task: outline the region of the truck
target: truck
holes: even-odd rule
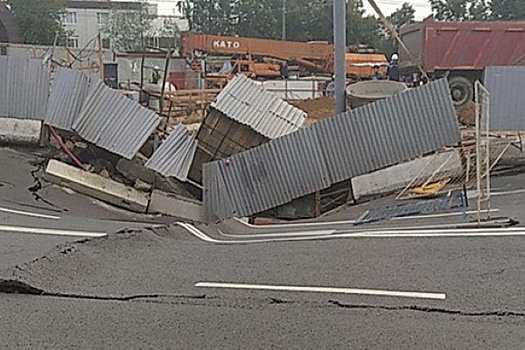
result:
[[[415,62],[407,52],[400,51],[400,65],[402,73],[408,76],[418,71],[418,65],[422,67],[431,79],[443,77],[448,77],[453,101],[458,108],[463,106],[473,99],[474,91],[473,87],[476,80],[483,81],[484,68],[490,66],[525,66],[525,22],[439,22],[430,17],[421,22],[402,27],[400,31],[401,38],[409,50],[420,62]]]
[[[232,66],[235,71],[255,78],[260,77],[274,78],[286,74],[287,66],[293,64],[300,66],[306,72],[317,72],[331,75],[334,71],[333,63],[334,45],[324,41],[304,42],[274,40],[234,36],[209,35],[190,32],[182,32],[181,37],[181,54],[193,62],[192,66],[197,69],[200,65],[194,62],[208,54],[228,55],[233,58]],[[347,75],[356,78],[366,78],[372,74],[372,66],[380,66],[384,75],[388,62],[384,54],[376,53],[374,49],[361,45],[349,47],[346,55],[347,69]]]

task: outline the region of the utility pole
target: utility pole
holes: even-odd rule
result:
[[[335,110],[337,115],[346,111],[346,0],[334,0],[333,12],[334,20],[334,44],[335,48],[334,57],[335,87]]]
[[[286,41],[287,37],[286,32],[286,15],[287,7],[286,0],[283,0],[282,9],[282,40],[285,41]]]

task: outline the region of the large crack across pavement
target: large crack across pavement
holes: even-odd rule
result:
[[[412,305],[406,306],[393,306],[373,305],[351,304],[345,304],[335,300],[330,300],[329,303],[343,308],[354,309],[371,309],[393,311],[415,311],[429,313],[436,313],[454,315],[472,317],[488,317],[492,316],[503,317],[525,317],[525,312],[503,311],[489,311],[471,312],[441,308],[425,307]]]
[[[61,208],[55,204],[40,195],[39,191],[45,188],[38,174],[42,172],[47,161],[43,160],[41,161],[31,162],[31,165],[35,166],[36,168],[30,171],[31,175],[35,183],[27,189],[32,194],[34,199],[38,202],[41,202],[50,206],[51,207],[56,208],[64,212],[69,211],[65,208]]]
[[[193,299],[205,299],[207,295],[188,295],[166,294],[140,294],[124,296],[104,296],[90,295],[74,294],[54,292],[48,292],[30,285],[24,282],[16,280],[0,280],[0,293],[7,294],[16,294],[29,295],[64,298],[106,301],[130,301],[140,299],[178,298]]]
[[[31,295],[45,297],[52,297],[81,300],[110,301],[124,302],[135,301],[143,301],[161,303],[167,303],[162,301],[163,298],[170,299],[194,300],[217,299],[221,299],[216,297],[210,298],[204,294],[191,295],[177,294],[140,294],[124,296],[107,296],[89,295],[73,294],[54,292],[48,292],[30,285],[24,282],[15,280],[0,280],[0,293],[7,294],[12,294]],[[452,315],[466,317],[521,317],[525,318],[525,312],[507,311],[466,311],[451,309],[420,306],[412,305],[398,306],[376,305],[352,304],[346,304],[336,300],[329,300],[327,304],[316,306],[325,307],[331,307],[335,306],[346,309],[359,310],[409,311],[433,314],[437,314]],[[304,302],[295,302],[291,300],[284,300],[271,297],[263,299],[270,305],[281,304],[304,304]],[[235,307],[240,307],[237,300]],[[223,307],[228,305],[220,304]]]

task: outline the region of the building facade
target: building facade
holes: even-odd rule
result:
[[[67,34],[67,46],[73,48],[83,48],[100,33],[102,37],[102,43],[104,48],[113,50],[114,46],[110,37],[105,33],[104,28],[112,13],[119,12],[122,14],[129,14],[131,18],[135,19],[139,13],[152,19],[151,24],[151,30],[144,34],[148,45],[159,46],[163,42],[162,37],[165,32],[166,20],[168,18],[174,20],[175,24],[183,31],[187,26],[187,21],[171,16],[159,16],[158,9],[158,5],[149,3],[146,9],[142,7],[140,2],[134,1],[83,0],[68,0],[66,11],[62,17],[62,22]]]

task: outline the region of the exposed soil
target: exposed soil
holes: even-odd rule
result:
[[[300,109],[304,111],[308,114],[308,120],[306,124],[308,126],[320,120],[333,117],[335,114],[335,101],[333,97],[320,97],[320,98],[304,100],[299,101],[291,102],[291,104]]]

